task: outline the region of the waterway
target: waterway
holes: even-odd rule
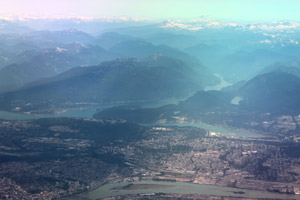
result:
[[[195,127],[200,128],[213,132],[220,133],[226,136],[246,137],[266,137],[261,134],[252,132],[237,130],[210,125],[202,123],[158,123],[154,124],[142,124],[140,125],[149,126],[173,126],[186,127],[190,126],[191,127]]]
[[[146,181],[140,182],[133,182],[129,183],[127,182],[108,184],[102,186],[90,192],[84,193],[79,196],[70,198],[70,200],[78,200],[82,199],[89,200],[93,200],[121,195],[132,194],[143,194],[158,193],[181,194],[195,194],[206,195],[225,196],[240,197],[247,198],[251,198],[280,199],[289,200],[293,199],[300,200],[300,196],[296,195],[282,194],[264,191],[242,189],[227,187],[218,186],[212,185],[198,184],[178,182],[168,182]]]
[[[230,83],[224,80],[222,76],[218,74],[213,74],[220,79],[220,83],[216,85],[212,86],[208,86],[204,88],[205,91],[214,90],[220,90],[225,87],[231,86],[233,84],[231,83]]]
[[[62,117],[71,117],[88,118],[92,118],[94,114],[105,108],[109,108],[117,106],[128,105],[135,105],[140,106],[146,108],[157,107],[162,106],[168,104],[176,104],[183,100],[184,99],[173,98],[169,98],[167,99],[163,99],[153,100],[142,102],[124,102],[120,103],[100,104],[90,104],[82,105],[81,107],[67,110],[64,111],[56,114],[31,114],[19,113],[3,111],[0,111],[0,119],[13,120],[22,120],[37,119],[41,118]]]

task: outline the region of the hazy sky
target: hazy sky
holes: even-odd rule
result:
[[[100,17],[104,16],[115,17],[119,17],[123,16],[130,17],[143,17],[160,19],[173,18],[198,18],[204,16],[208,18],[231,20],[261,21],[262,20],[300,20],[300,0],[0,0],[0,14],[19,15],[28,14],[37,16],[66,15],[66,16],[75,15],[94,17]]]

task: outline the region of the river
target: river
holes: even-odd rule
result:
[[[212,185],[198,184],[178,182],[167,182],[145,181],[140,182],[127,182],[108,184],[102,186],[95,190],[79,195],[80,196],[70,198],[70,200],[78,200],[82,199],[95,200],[101,198],[111,197],[120,195],[133,194],[163,193],[182,194],[196,194],[207,195],[224,196],[228,196],[250,198],[281,199],[287,200],[294,199],[300,200],[300,196],[296,195],[282,194],[264,191],[242,189],[227,187],[218,186]]]
[[[202,123],[158,123],[154,124],[141,124],[139,125],[150,126],[173,126],[186,127],[188,126],[200,128],[210,131],[220,133],[226,136],[248,137],[265,137],[264,135],[257,133],[246,131],[237,130],[211,125],[206,124]]]
[[[120,103],[98,104],[89,104],[83,105],[81,106],[83,107],[66,110],[62,112],[55,114],[30,114],[11,112],[4,111],[0,111],[0,119],[13,120],[22,120],[37,119],[41,118],[62,117],[71,117],[88,118],[92,118],[94,114],[101,110],[102,109],[125,105],[135,105],[140,106],[144,108],[158,107],[161,106],[168,104],[175,104],[184,99],[173,98],[169,98],[167,99],[163,99],[153,100],[142,102],[124,102]]]
[[[208,86],[204,88],[204,91],[215,90],[221,90],[221,89],[232,85],[232,83],[230,83],[224,80],[222,76],[218,74],[213,74],[220,79],[220,83],[216,85],[212,86]]]

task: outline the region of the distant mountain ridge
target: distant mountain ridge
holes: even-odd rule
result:
[[[160,55],[167,56],[180,59],[186,62],[193,63],[200,63],[200,61],[195,57],[189,55],[183,52],[178,49],[174,48],[164,45],[155,45],[149,42],[142,40],[128,40],[130,41],[125,41],[115,45],[109,51],[113,53],[117,54],[121,57],[129,57],[144,58],[150,55]]]

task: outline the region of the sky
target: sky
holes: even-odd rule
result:
[[[185,19],[206,18],[230,21],[263,21],[286,20],[300,21],[300,0],[0,0],[0,15],[15,16],[29,15],[38,17],[55,16],[74,16],[97,17],[135,17],[157,19]]]

